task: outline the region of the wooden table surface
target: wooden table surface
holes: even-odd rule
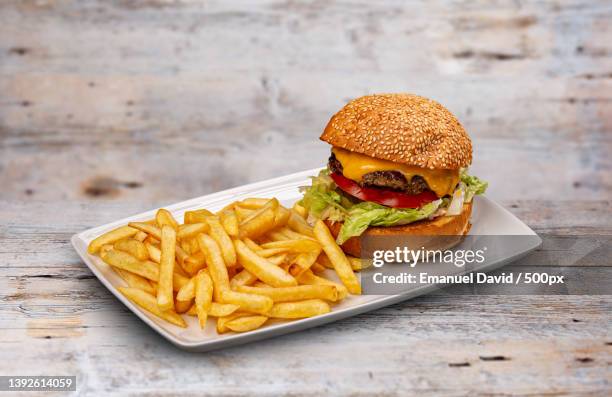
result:
[[[597,262],[570,267],[551,264],[581,283],[582,295],[548,296],[455,295],[441,292],[314,329],[240,347],[203,354],[184,353],[163,340],[129,312],[93,277],[71,248],[68,238],[76,232],[139,212],[222,189],[323,165],[330,149],[316,139],[331,115],[349,99],[368,93],[398,91],[418,93],[439,100],[458,116],[475,141],[473,172],[490,182],[489,194],[542,235],[612,235],[612,43],[611,2],[567,1],[529,3],[511,2],[286,1],[240,2],[147,0],[137,1],[5,0],[0,3],[0,375],[77,375],[81,395],[260,395],[477,395],[612,395],[612,297],[588,294],[588,277],[609,277],[609,267]]]

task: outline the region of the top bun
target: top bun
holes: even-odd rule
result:
[[[455,116],[440,104],[432,100],[412,94],[381,94],[360,97],[350,102],[331,118],[320,138],[332,145],[372,157],[409,165],[432,169],[456,169],[469,166],[472,160],[472,146],[470,138]]]

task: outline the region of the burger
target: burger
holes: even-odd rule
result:
[[[345,252],[358,257],[362,255],[360,237],[386,235],[436,236],[441,235],[461,236],[469,232],[473,197],[486,191],[487,183],[467,173],[467,168],[472,162],[472,143],[464,128],[453,114],[440,104],[430,99],[410,94],[383,94],[364,96],[351,101],[331,118],[320,138],[332,146],[327,166],[312,181],[311,185],[302,188],[304,195],[300,203],[308,212],[309,220],[323,219]]]

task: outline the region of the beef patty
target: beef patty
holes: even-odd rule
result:
[[[389,189],[415,195],[429,189],[429,187],[424,179],[420,176],[413,176],[409,182],[402,173],[398,171],[375,171],[370,173],[364,174],[361,181],[357,181],[361,186],[374,187]],[[328,162],[328,167],[331,172],[342,174],[343,169],[341,164],[332,152]]]

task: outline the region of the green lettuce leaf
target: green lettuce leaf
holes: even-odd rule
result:
[[[337,187],[329,175],[329,170],[322,170],[317,177],[311,177],[312,182],[311,186],[301,188],[304,194],[300,204],[308,210],[309,218],[320,219],[329,219],[333,221],[342,221],[346,213],[346,209],[343,205],[343,196],[334,190]]]
[[[468,175],[466,170],[461,170],[460,177],[461,181],[465,186],[465,202],[471,202],[473,197],[476,195],[483,194],[486,190],[488,186],[488,182],[482,180],[475,176]]]
[[[359,236],[370,226],[392,226],[403,225],[427,218],[433,214],[438,208],[443,200],[437,200],[416,209],[399,209],[388,207],[371,202],[364,202],[354,205],[349,211],[340,230],[337,240],[337,244],[341,244],[352,237]]]

